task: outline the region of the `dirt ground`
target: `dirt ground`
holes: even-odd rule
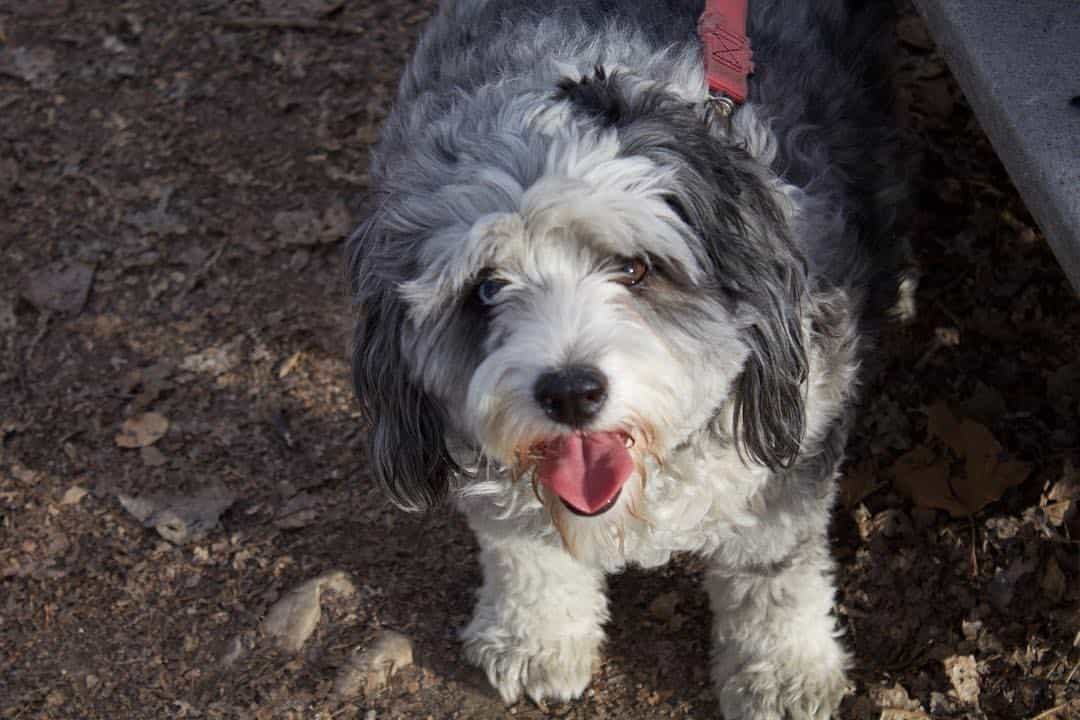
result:
[[[700,562],[690,557],[654,572],[631,571],[613,579],[610,642],[587,698],[545,709],[525,702],[507,711],[460,655],[454,632],[467,619],[479,574],[469,531],[451,512],[415,517],[393,511],[367,478],[346,355],[352,315],[343,283],[342,244],[366,187],[367,151],[430,3],[413,0],[195,0],[178,4],[142,0],[0,0],[0,719],[159,718],[705,718],[719,715],[707,679],[709,618]],[[900,120],[914,168],[910,239],[923,274],[915,323],[886,330],[881,363],[870,374],[833,529],[840,591],[836,609],[855,657],[843,718],[1080,718],[1080,598],[1077,505],[1080,501],[1080,306],[911,8],[903,6],[895,57]],[[313,633],[296,653],[274,645],[263,620],[294,587],[335,569],[305,627]],[[413,658],[380,689],[377,674],[359,695],[341,679],[342,668],[389,629],[411,641]]]

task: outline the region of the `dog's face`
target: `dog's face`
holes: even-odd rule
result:
[[[403,508],[422,508],[445,493],[449,474],[460,470],[447,444],[471,447],[504,482],[532,482],[551,512],[596,517],[617,506],[633,512],[648,461],[658,463],[696,432],[725,425],[749,459],[775,467],[794,457],[802,431],[801,385],[806,370],[801,311],[804,271],[769,173],[743,149],[725,144],[695,109],[661,91],[602,75],[560,85],[544,113],[507,114],[485,140],[434,130],[430,148],[414,149],[430,177],[409,174],[409,162],[386,163],[383,201],[353,239],[353,282],[365,316],[358,331],[355,364],[358,393],[372,425],[370,455],[375,475]]]

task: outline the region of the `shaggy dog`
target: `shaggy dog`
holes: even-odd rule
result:
[[[748,101],[728,117],[712,111],[696,27],[703,3],[674,0],[457,0],[444,3],[419,42],[374,156],[370,213],[351,241],[351,282],[362,313],[355,345],[355,384],[370,430],[370,470],[398,506],[419,511],[451,497],[477,535],[484,578],[473,619],[462,632],[466,657],[482,668],[506,701],[575,698],[588,686],[609,619],[604,577],[631,563],[651,568],[684,551],[708,557],[707,587],[714,617],[712,674],[725,718],[828,718],[844,693],[846,657],[831,610],[835,594],[826,534],[866,339],[897,288],[899,245],[893,230],[897,186],[877,39],[886,21],[876,3],[854,0],[750,0],[748,25],[756,63]]]

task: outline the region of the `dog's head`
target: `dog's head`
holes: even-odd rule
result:
[[[625,483],[701,431],[729,433],[745,459],[774,468],[790,464],[798,450],[804,422],[802,389],[808,364],[802,323],[806,270],[791,238],[774,177],[745,147],[709,125],[700,109],[657,86],[600,71],[588,77],[563,81],[549,97],[517,99],[498,108],[457,108],[445,120],[382,158],[375,206],[352,240],[352,282],[363,315],[357,331],[354,365],[357,392],[371,426],[369,459],[375,476],[398,505],[410,509],[426,508],[446,495],[450,475],[461,472],[453,446],[471,447],[509,482],[533,480],[543,497],[578,515],[600,514],[617,502]],[[403,134],[406,118],[387,134]]]

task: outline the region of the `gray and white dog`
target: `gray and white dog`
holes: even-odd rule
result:
[[[878,3],[854,0],[751,0],[748,26],[756,57],[749,102],[724,119],[710,112],[697,26],[702,0],[458,0],[446,2],[425,30],[373,159],[370,214],[351,240],[351,282],[362,313],[355,345],[355,384],[370,430],[369,459],[374,476],[402,508],[419,511],[451,497],[478,536],[484,579],[473,618],[462,633],[467,658],[482,668],[506,701],[575,698],[588,686],[609,619],[604,577],[629,563],[655,567],[681,551],[709,558],[706,583],[714,616],[712,674],[725,718],[828,718],[844,693],[847,656],[838,640],[827,530],[866,337],[898,285],[893,142],[877,44],[886,20]]]

